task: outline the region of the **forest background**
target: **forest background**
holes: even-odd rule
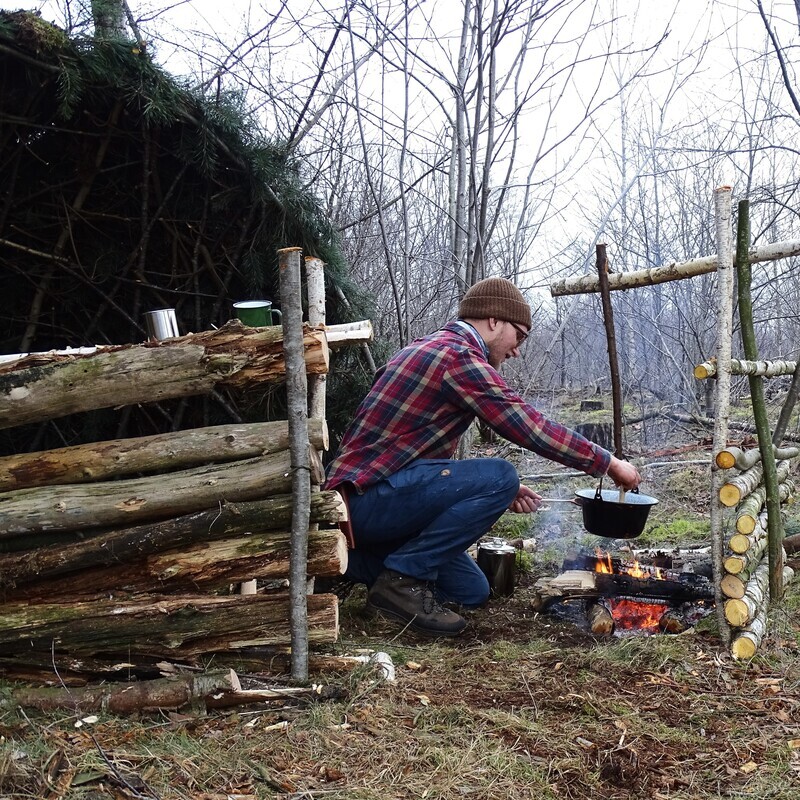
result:
[[[798,238],[797,49],[800,38],[800,0],[763,0],[638,2],[631,0],[459,0],[324,3],[310,0],[151,3],[119,0],[64,0],[26,3],[18,0],[0,8],[33,8],[74,35],[92,35],[98,10],[196,94],[234,103],[246,114],[255,135],[280,143],[301,159],[305,180],[338,230],[352,278],[375,299],[375,330],[390,350],[445,323],[466,287],[488,274],[510,277],[525,290],[536,313],[533,337],[507,377],[523,391],[606,385],[608,372],[600,306],[595,296],[551,298],[547,287],[554,280],[593,269],[595,243],[606,242],[613,272],[642,269],[714,253],[712,196],[715,186],[730,184],[736,199],[751,198],[752,245]],[[699,411],[703,399],[691,367],[715,352],[714,274],[614,296],[624,389],[654,395],[663,402]],[[798,260],[758,266],[753,288],[760,351],[772,357],[793,357],[798,339]]]

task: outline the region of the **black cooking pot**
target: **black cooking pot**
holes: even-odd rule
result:
[[[651,507],[658,503],[658,499],[638,493],[638,488],[626,493],[621,503],[619,490],[602,490],[602,481],[598,489],[583,489],[575,491],[575,500],[582,508],[584,526],[589,533],[606,538],[630,539],[638,537],[642,533]]]

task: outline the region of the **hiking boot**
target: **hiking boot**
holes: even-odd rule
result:
[[[416,631],[431,636],[456,636],[466,627],[466,621],[456,613],[445,608],[437,601],[432,583],[407,576],[392,570],[383,570],[367,595],[367,607],[378,611],[384,615],[403,621]]]

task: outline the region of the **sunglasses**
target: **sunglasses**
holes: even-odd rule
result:
[[[518,348],[529,336],[529,332],[526,331],[513,322],[507,321],[516,331],[516,344]]]

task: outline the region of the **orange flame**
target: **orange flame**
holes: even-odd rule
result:
[[[610,552],[603,552],[600,548],[596,548],[595,553],[597,560],[595,567],[596,572],[607,574],[613,574],[614,570],[613,569]]]
[[[632,565],[620,565],[616,572],[619,574],[628,575],[635,578],[643,579],[664,580],[666,579],[662,572],[661,568],[642,565],[635,559]],[[610,553],[596,547],[595,552],[597,560],[595,566],[595,572],[607,574],[614,574],[615,571],[613,567]]]

